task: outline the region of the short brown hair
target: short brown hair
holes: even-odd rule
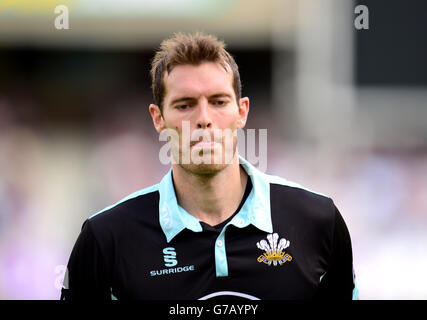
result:
[[[162,41],[160,48],[156,53],[151,64],[152,89],[153,93],[154,103],[162,109],[163,100],[166,93],[163,79],[165,72],[170,73],[174,66],[187,64],[198,65],[204,62],[217,62],[227,70],[229,66],[233,73],[233,88],[238,102],[241,97],[241,82],[237,64],[234,59],[225,49],[226,46],[224,42],[219,40],[214,36],[201,33],[190,34],[176,33],[173,37]]]

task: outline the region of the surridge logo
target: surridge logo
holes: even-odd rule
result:
[[[192,265],[174,267],[178,264],[178,262],[176,257],[177,255],[174,247],[165,247],[162,252],[164,256],[164,266],[169,268],[157,270],[151,270],[150,272],[150,276],[154,277],[155,276],[160,276],[172,274],[175,274],[183,272],[194,271],[196,266]]]
[[[177,265],[178,263],[176,256],[175,248],[171,247],[168,247],[163,249],[164,258],[165,266],[168,267],[172,267]]]
[[[274,266],[281,265],[292,260],[292,256],[284,251],[290,245],[290,241],[283,238],[279,240],[279,236],[276,232],[272,234],[268,234],[267,237],[268,243],[265,239],[260,241],[256,244],[258,248],[265,251],[264,254],[260,255],[257,260],[258,262],[267,264],[270,266],[272,263]]]

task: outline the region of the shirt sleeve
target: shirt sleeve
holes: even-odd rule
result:
[[[74,246],[69,259],[63,287],[61,291],[61,300],[111,300],[111,287],[109,283],[109,279],[105,261],[96,238],[93,232],[90,221],[86,220],[83,225],[81,232]]]
[[[330,257],[328,269],[321,279],[315,299],[324,299],[345,300],[358,299],[358,292],[355,283],[355,279],[353,267],[352,247],[350,235],[346,225],[338,209],[335,206],[335,223],[333,237],[332,251]]]

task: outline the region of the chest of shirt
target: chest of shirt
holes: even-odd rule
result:
[[[281,228],[271,235],[252,226],[241,228],[230,226],[219,241],[219,232],[210,231],[196,232],[184,230],[168,243],[161,239],[132,241],[126,238],[119,248],[126,248],[115,254],[112,284],[113,293],[117,298],[136,299],[198,299],[206,297],[218,297],[224,294],[256,299],[278,299],[309,298],[315,293],[320,277],[326,271],[326,263],[321,248],[311,241],[304,231],[293,227]],[[224,270],[222,275],[218,270]]]

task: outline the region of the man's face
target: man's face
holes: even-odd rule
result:
[[[237,144],[236,130],[244,127],[249,109],[249,98],[242,98],[237,105],[232,83],[232,69],[225,70],[219,63],[206,62],[199,65],[180,65],[173,68],[171,72],[164,77],[165,93],[162,115],[158,106],[150,105],[150,111],[156,129],[159,133],[166,129],[173,130],[177,133],[172,141],[172,153],[175,145],[179,154],[179,165],[188,171],[198,174],[213,174],[223,169],[234,155]]]

